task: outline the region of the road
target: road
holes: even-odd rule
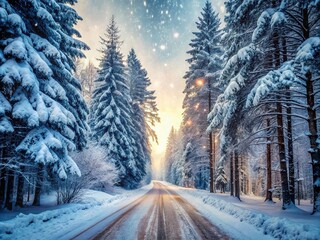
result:
[[[205,218],[191,205],[179,195],[174,192],[169,186],[164,185],[159,182],[154,182],[154,187],[142,197],[123,208],[108,216],[84,231],[75,236],[73,239],[110,239],[114,240],[121,239],[126,240],[135,239],[162,240],[185,239],[189,240],[196,239],[229,239],[229,237]]]

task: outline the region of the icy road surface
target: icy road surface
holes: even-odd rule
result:
[[[154,187],[145,195],[132,203],[103,219],[94,225],[73,237],[73,239],[127,239],[186,239],[190,240],[195,239],[229,239],[229,237],[205,218],[192,206],[176,193],[169,187],[158,182],[154,182]]]

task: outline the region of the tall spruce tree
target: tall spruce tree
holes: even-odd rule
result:
[[[134,136],[133,132],[132,111],[129,85],[123,62],[123,57],[120,51],[119,31],[113,16],[106,30],[105,38],[101,38],[103,56],[100,60],[98,72],[98,77],[95,82],[96,84],[92,100],[92,113],[93,119],[91,125],[92,125],[93,139],[97,141],[101,146],[104,146],[109,157],[115,164],[119,172],[119,185],[129,189],[137,187],[142,176],[138,170],[135,158],[137,150],[135,144]]]
[[[147,89],[151,84],[150,80],[147,75],[147,71],[143,69],[141,63],[137,57],[135,52],[132,48],[128,56],[127,64],[128,76],[130,87],[130,94],[132,101],[132,105],[133,113],[132,117],[134,126],[134,135],[136,150],[137,150],[135,159],[141,176],[144,176],[146,173],[146,165],[150,165],[151,161],[151,147],[150,138],[155,138],[156,140],[156,135],[152,127],[156,121],[159,121],[157,110],[155,103],[154,91],[148,91]]]
[[[40,0],[30,1],[19,0],[15,1],[5,1],[0,1],[0,114],[1,164],[5,164],[8,178],[6,207],[11,208],[13,192],[13,176],[16,170],[24,174],[24,165],[38,166],[39,171],[34,204],[39,206],[40,200],[42,172],[47,169],[56,174],[61,178],[67,178],[67,173],[76,173],[80,176],[80,171],[69,155],[69,151],[82,148],[86,143],[85,139],[87,127],[85,121],[87,113],[87,108],[80,92],[81,87],[77,79],[72,74],[75,59],[84,56],[81,50],[89,48],[83,43],[73,38],[74,35],[80,37],[79,32],[72,28],[81,18],[71,6],[76,1],[44,1]],[[19,185],[24,184],[19,176]],[[21,200],[21,193],[17,198]],[[19,186],[18,191],[24,188]]]
[[[172,127],[168,136],[167,141],[165,154],[164,159],[165,159],[164,170],[164,180],[169,182],[173,182],[172,181],[170,174],[170,170],[172,169],[173,160],[174,162],[173,156],[175,143],[176,135],[176,130]]]
[[[184,91],[185,97],[183,103],[183,139],[185,147],[189,142],[197,152],[192,159],[188,159],[195,164],[207,161],[206,176],[202,177],[204,172],[203,167],[198,167],[198,173],[196,172],[193,174],[200,174],[198,180],[195,184],[196,187],[206,188],[207,186],[202,184],[203,180],[205,183],[209,182],[209,164],[211,152],[209,152],[211,143],[210,138],[206,132],[207,124],[207,116],[211,103],[214,102],[220,90],[215,86],[215,81],[217,77],[217,73],[221,68],[221,59],[222,51],[220,43],[220,39],[221,33],[219,29],[220,23],[218,16],[214,11],[210,2],[206,2],[198,22],[196,23],[198,31],[193,33],[196,37],[190,42],[191,50],[187,52],[192,56],[187,61],[189,64],[189,70],[185,73],[186,85]]]

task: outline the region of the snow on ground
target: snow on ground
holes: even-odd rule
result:
[[[27,208],[23,208],[15,207],[13,211],[9,211],[4,209],[0,210],[0,222],[12,219],[14,218],[21,213],[26,214],[33,213],[35,214],[43,212],[47,210],[53,210],[63,208],[66,206],[64,205],[59,205],[57,206],[56,202],[56,197],[55,193],[51,193],[49,194],[43,194],[41,197],[41,206],[36,206],[38,207],[31,206],[32,202],[27,202],[28,207]]]
[[[262,198],[247,196],[243,197],[241,202],[235,198],[224,194],[213,194],[203,190],[190,189],[177,186],[164,182],[163,183],[170,186],[179,194],[189,202],[202,214],[209,220],[236,239],[257,239],[262,240],[261,233],[265,235],[266,239],[270,238],[294,240],[295,239],[320,239],[320,216],[312,216],[310,213],[298,208],[289,209],[285,211],[281,210],[281,203],[272,204],[264,202]],[[304,210],[309,206],[303,206]]]
[[[285,211],[281,210],[281,202],[273,204],[265,203],[262,198],[251,196],[243,196],[241,202],[235,198],[231,197],[227,194],[211,194],[207,191],[183,188],[163,182],[171,187],[191,204],[204,216],[214,224],[230,235],[233,239],[257,239],[261,240],[266,239],[320,239],[320,216],[311,216],[309,212],[303,211],[306,210],[310,211],[310,204],[302,200],[301,208],[293,208]],[[68,204],[55,206],[55,199],[52,195],[44,195],[42,201],[44,206],[19,209],[22,213],[12,212],[0,212],[0,239],[68,239],[97,222],[127,205],[143,195],[152,188],[151,184],[140,189],[132,191],[128,191],[118,188],[112,190],[111,195],[106,193],[91,190],[87,190],[79,203]],[[141,211],[137,211],[131,222],[137,221],[136,216]]]
[[[136,190],[129,191],[117,189],[114,196],[101,192],[89,190],[82,196],[82,199],[79,203],[67,204],[59,206],[52,206],[52,197],[47,197],[44,199],[48,205],[46,207],[34,208],[26,208],[25,212],[29,210],[34,213],[27,214],[21,213],[12,219],[5,221],[0,220],[0,239],[31,239],[35,240],[40,239],[61,239],[70,238],[72,235],[82,231],[100,220],[125,206],[129,203],[134,201],[143,195],[152,188],[153,184],[148,185]],[[0,217],[4,219],[12,217],[13,214],[0,212]]]

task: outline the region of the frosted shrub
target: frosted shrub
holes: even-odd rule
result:
[[[59,180],[57,187],[57,200],[58,204],[76,202],[82,194],[84,189],[97,189],[101,190],[113,185],[118,181],[117,175],[118,175],[115,165],[109,161],[105,153],[101,147],[91,145],[82,152],[73,153],[73,158],[79,167],[81,171],[81,177],[74,175],[70,177],[65,180]]]

